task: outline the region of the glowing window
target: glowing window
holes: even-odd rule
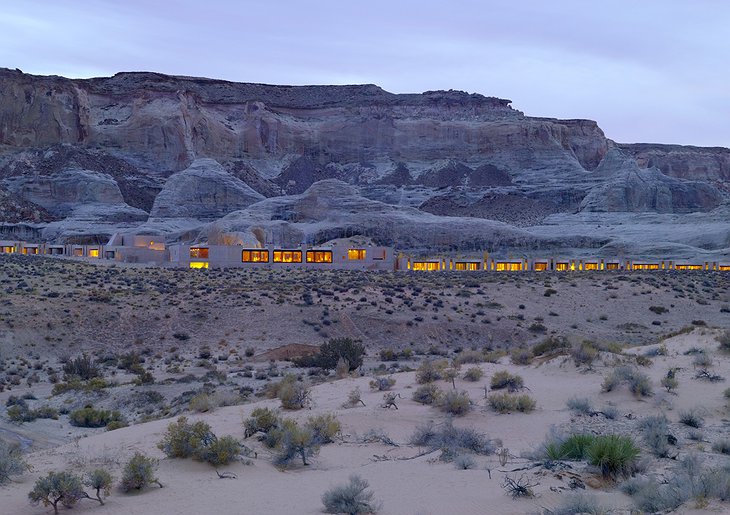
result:
[[[99,258],[99,250],[97,249],[90,249],[88,253],[89,257]]]
[[[307,263],[333,263],[332,251],[319,251],[309,250],[306,254],[306,259]]]
[[[209,259],[209,249],[205,247],[190,247],[190,258]]]
[[[635,270],[658,270],[659,268],[659,264],[657,263],[635,263],[631,266]]]
[[[690,264],[686,264],[682,265],[676,265],[675,268],[677,270],[703,270],[704,266],[702,265]]]
[[[588,262],[584,264],[584,270],[599,270],[599,264],[595,262]]]
[[[460,271],[475,271],[480,269],[480,262],[455,262],[454,266],[455,270]]]
[[[242,262],[255,262],[253,263],[263,262],[265,263],[269,261],[269,250],[242,250]]]
[[[295,250],[274,250],[273,255],[273,261],[276,263],[302,263],[302,252]]]
[[[15,250],[13,246],[2,246],[4,247],[0,247],[0,251],[3,253],[14,253]]]
[[[604,267],[608,270],[619,270],[620,268],[620,267],[619,263],[607,263]]]
[[[719,265],[718,268],[718,270],[723,271],[730,271],[730,265]]]
[[[567,271],[569,268],[569,263],[565,262],[559,262],[555,264],[555,269],[558,271]]]
[[[209,263],[207,262],[190,262],[188,266],[192,269],[205,269],[209,268]]]
[[[25,254],[37,254],[39,253],[39,249],[36,247],[24,247],[22,251],[24,255]]]
[[[348,259],[351,260],[364,260],[366,256],[366,250],[364,249],[349,249],[348,252]]]
[[[440,270],[440,261],[415,261],[412,265],[412,269],[416,271],[436,271]]]
[[[83,249],[81,248],[77,248],[73,249],[73,255],[77,257],[79,257],[83,256]]]
[[[521,271],[523,266],[522,262],[496,262],[496,271]]]
[[[548,263],[542,262],[538,262],[534,263],[534,270],[537,271],[544,271],[548,270]]]

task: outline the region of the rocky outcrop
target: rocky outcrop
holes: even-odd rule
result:
[[[503,247],[528,248],[557,247],[574,243],[568,239],[545,239],[500,222],[473,218],[436,216],[413,208],[398,207],[367,199],[359,195],[354,187],[338,180],[326,180],[315,183],[304,194],[267,199],[246,209],[232,213],[211,225],[210,231],[233,233],[245,244],[270,243],[286,246],[304,243],[317,244],[338,238],[345,238],[357,235],[368,237],[379,244],[391,245],[423,252],[429,252],[456,249],[478,251]],[[599,246],[606,241],[587,238],[581,243]]]
[[[730,149],[718,147],[701,147],[674,145],[648,144],[638,143],[640,144],[620,144],[619,147],[627,153],[635,158],[640,167],[645,168],[655,167],[666,175],[683,179],[711,181],[721,185],[730,181]]]
[[[192,218],[204,220],[219,218],[233,211],[239,210],[263,199],[263,196],[229,173],[213,159],[197,159],[188,168],[169,177],[157,197],[150,213],[153,218]]]
[[[600,212],[646,212],[669,213],[686,213],[698,211],[709,211],[718,207],[723,199],[722,194],[714,187],[708,184],[696,181],[687,181],[667,176],[654,168],[642,169],[617,149],[611,151],[602,164],[594,172],[607,180],[594,187],[586,196],[581,204],[581,210]]]

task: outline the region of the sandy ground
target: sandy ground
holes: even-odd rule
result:
[[[406,444],[415,427],[428,420],[443,421],[446,417],[435,408],[421,405],[410,399],[415,385],[413,371],[392,374],[396,381],[393,391],[401,394],[397,410],[380,408],[383,393],[368,390],[369,377],[353,377],[321,384],[313,388],[313,409],[284,413],[300,420],[317,413],[335,413],[344,428],[338,442],[324,446],[309,466],[280,471],[271,464],[270,453],[252,438],[245,441],[259,453],[252,466],[237,464],[224,468],[238,475],[237,479],[219,479],[211,467],[194,461],[168,459],[155,447],[170,420],[159,420],[109,432],[86,430],[86,436],[64,445],[33,452],[26,457],[34,469],[0,491],[1,514],[46,514],[53,510],[28,505],[27,495],[36,478],[50,470],[69,468],[79,471],[103,463],[119,477],[121,464],[138,450],[161,459],[157,475],[166,488],[153,488],[133,496],[114,491],[103,508],[90,501],[80,501],[73,513],[140,514],[158,513],[305,514],[322,513],[321,494],[331,486],[342,483],[354,472],[369,481],[377,499],[383,502],[382,514],[507,514],[540,513],[543,508],[555,507],[570,490],[566,478],[540,467],[523,471],[535,483],[533,499],[512,500],[501,486],[505,474],[516,476],[523,472],[510,472],[534,463],[519,456],[539,446],[552,426],[572,431],[619,432],[637,437],[636,420],[653,413],[666,413],[679,440],[677,453],[695,452],[712,460],[730,460],[712,451],[710,442],[730,432],[728,403],[722,393],[728,382],[711,383],[694,378],[693,356],[683,353],[693,347],[707,349],[714,361],[713,372],[730,378],[730,357],[717,351],[716,330],[702,328],[665,340],[668,355],[652,357],[652,365],[640,368],[651,377],[655,395],[637,400],[624,386],[610,393],[601,393],[602,379],[620,357],[604,353],[592,368],[576,367],[566,355],[525,366],[511,365],[505,357],[500,363],[481,364],[486,376],[476,384],[457,379],[456,388],[467,391],[477,406],[470,414],[455,419],[455,425],[472,427],[502,442],[512,456],[503,468],[495,456],[477,457],[478,467],[471,470],[456,470],[453,464],[437,460],[438,452],[419,456],[425,450]],[[537,409],[529,414],[497,414],[485,408],[484,386],[495,371],[507,369],[522,376],[529,393],[537,402]],[[210,423],[215,432],[243,438],[242,421],[256,406],[278,406],[278,400],[264,400],[245,405],[220,408],[209,414],[190,416]],[[615,485],[597,480],[595,472],[576,462],[573,471],[588,483],[601,488],[586,488],[615,513],[628,513],[633,506],[630,498],[616,491]],[[572,414],[565,402],[575,396],[590,398],[595,408],[612,403],[621,413],[616,420]],[[679,411],[692,407],[701,408],[705,421],[704,442],[693,442],[686,437],[686,427],[676,424]],[[384,430],[399,446],[358,443],[357,435],[375,428]],[[671,367],[679,367],[677,393],[672,395],[663,391],[658,383]],[[347,409],[341,407],[349,391],[358,385],[367,406]],[[649,463],[647,473],[661,473],[673,460],[653,458],[645,448],[641,454]],[[681,507],[679,513],[730,512],[730,505],[714,503],[696,511],[692,505]],[[63,430],[64,422],[37,421],[30,424],[51,423]],[[643,353],[652,347],[633,348],[634,353]],[[446,390],[452,386],[441,381],[438,386]]]

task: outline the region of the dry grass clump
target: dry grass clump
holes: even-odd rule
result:
[[[439,400],[438,404],[440,409],[448,414],[458,416],[466,415],[472,408],[472,404],[468,394],[466,391],[458,392],[454,390],[450,390],[443,395]]]
[[[608,392],[612,391],[620,385],[624,383],[628,384],[630,390],[636,397],[644,397],[651,396],[653,392],[650,379],[646,374],[639,372],[636,368],[628,366],[619,366],[613,370],[610,374],[605,377],[602,386],[602,392]]]
[[[373,500],[374,494],[369,488],[369,483],[358,475],[352,475],[349,479],[349,483],[344,485],[334,487],[326,492],[322,496],[322,502],[325,509],[325,513],[338,514],[343,513],[353,515],[371,513],[377,513],[382,504]]]
[[[448,366],[448,362],[444,360],[435,361],[431,360],[424,360],[416,371],[415,379],[418,384],[424,384],[433,382],[442,379],[444,376],[444,371]]]
[[[504,370],[495,373],[492,377],[490,383],[490,388],[493,390],[506,389],[511,392],[515,392],[520,390],[524,387],[524,383],[522,377],[518,375],[511,375],[508,371]]]
[[[413,393],[412,399],[417,402],[422,404],[431,405],[439,402],[444,392],[434,384],[430,383],[419,386]]]
[[[478,381],[482,378],[484,374],[483,370],[479,367],[471,367],[466,370],[463,376],[464,380],[471,381],[469,382],[474,382]]]
[[[503,414],[518,411],[516,412],[528,413],[533,411],[536,406],[536,401],[526,394],[516,395],[505,392],[502,393],[490,394],[487,400],[489,407],[498,413]]]
[[[422,446],[441,451],[441,460],[450,461],[458,456],[470,453],[482,455],[489,455],[495,452],[497,444],[485,435],[471,428],[461,428],[455,427],[450,419],[438,426],[431,421],[417,427],[409,442],[414,445]]]

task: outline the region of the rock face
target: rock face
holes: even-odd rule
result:
[[[673,177],[668,177],[655,168],[642,169],[617,149],[613,149],[593,173],[607,177],[607,181],[593,188],[581,203],[581,210],[604,212],[636,212],[685,213],[700,211],[709,211],[719,206],[722,201],[722,194],[714,187],[708,184],[695,181],[683,181]]]
[[[162,190],[157,197],[150,213],[152,217],[163,218],[193,218],[208,220],[219,218],[233,211],[239,210],[263,199],[265,197],[253,190],[249,186],[226,171],[219,163],[211,159],[197,159],[186,169],[169,177]]]
[[[358,196],[357,189],[339,180],[325,180],[316,183],[302,194],[268,199],[253,205],[246,209],[232,213],[209,226],[208,231],[234,233],[245,244],[271,243],[277,245],[319,244],[330,240],[360,235],[368,237],[378,244],[397,246],[423,252],[444,251],[458,249],[473,251],[503,246],[513,248],[554,248],[576,243],[568,240],[542,238],[500,222],[480,219],[436,216],[409,207],[398,207]],[[607,240],[584,238],[579,243],[599,247]],[[207,233],[203,232],[203,239],[207,239]]]
[[[183,241],[196,237],[201,226],[223,216],[223,223],[248,235],[257,234],[293,243],[362,233],[378,241],[395,243],[400,249],[468,249],[525,251],[528,246],[594,246],[597,240],[617,249],[631,237],[657,249],[665,248],[654,232],[643,236],[616,228],[609,239],[594,233],[601,224],[591,217],[625,213],[653,213],[662,224],[678,224],[675,215],[714,213],[725,207],[730,191],[730,149],[613,143],[593,121],[529,117],[511,107],[509,100],[455,91],[432,91],[421,94],[391,94],[376,86],[276,86],[144,73],[119,73],[112,77],[83,80],[35,76],[0,68],[0,205],[5,234],[42,234],[44,238],[97,238],[119,230],[151,230]],[[696,238],[674,242],[694,246]]]

